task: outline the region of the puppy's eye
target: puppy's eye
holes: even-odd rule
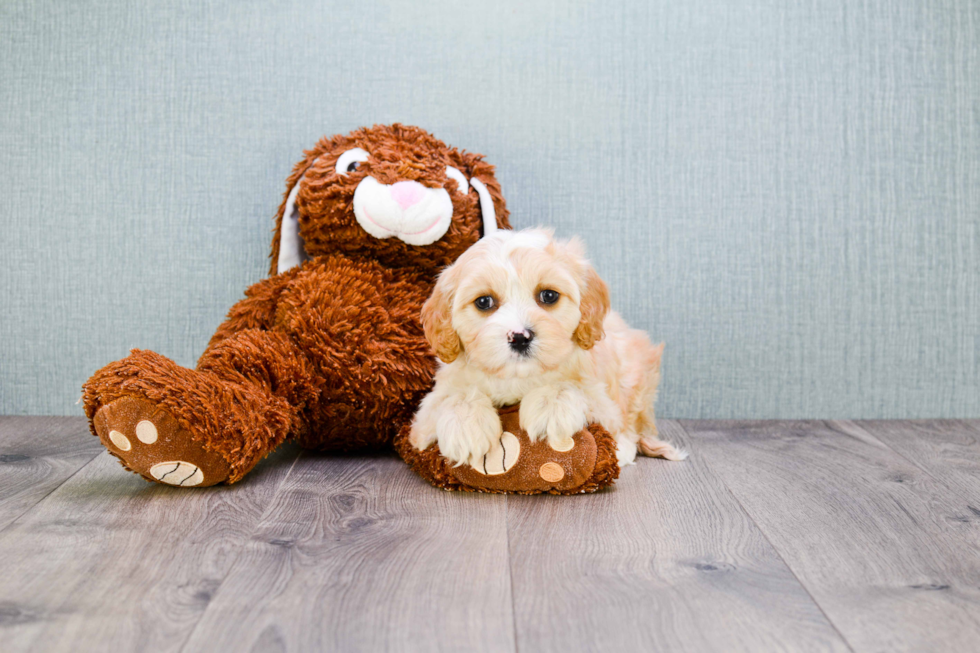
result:
[[[367,161],[369,157],[369,153],[361,148],[355,148],[345,152],[338,158],[335,169],[337,174],[346,176],[357,169],[361,163]]]
[[[541,303],[550,305],[555,303],[560,299],[560,294],[556,291],[549,289],[544,290],[540,291],[538,298]]]
[[[495,302],[492,296],[486,295],[477,298],[474,302],[474,304],[478,310],[483,311],[488,311],[495,307]]]

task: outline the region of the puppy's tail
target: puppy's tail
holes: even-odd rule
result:
[[[662,458],[673,461],[681,461],[687,459],[689,454],[685,450],[676,448],[671,444],[655,437],[648,436],[641,439],[638,443],[638,450],[645,456]]]
[[[646,391],[639,395],[643,404],[638,416],[638,429],[642,434],[637,444],[638,451],[643,455],[649,457],[658,457],[673,461],[682,461],[688,457],[688,452],[675,447],[671,444],[658,438],[655,415],[653,404],[656,398],[661,376],[660,372],[662,356],[666,344],[662,342],[650,349],[649,353],[647,386]]]

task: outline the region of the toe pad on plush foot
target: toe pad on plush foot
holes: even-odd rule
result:
[[[148,480],[181,487],[201,487],[214,485],[226,480],[230,473],[230,466],[218,452],[205,450],[202,442],[193,439],[191,432],[184,428],[169,412],[147,400],[134,397],[122,397],[100,408],[93,420],[96,432],[107,449],[121,460],[126,468],[138,473]]]

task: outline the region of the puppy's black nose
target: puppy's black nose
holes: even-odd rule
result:
[[[516,331],[508,334],[508,341],[511,349],[521,354],[526,354],[534,337],[534,333],[530,329],[526,329],[523,331]]]

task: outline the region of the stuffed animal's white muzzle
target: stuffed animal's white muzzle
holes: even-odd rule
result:
[[[390,185],[384,185],[368,175],[357,187],[354,198],[355,218],[365,231],[376,238],[397,237],[408,244],[418,246],[429,245],[443,236],[450,226],[453,210],[451,199],[445,188],[431,189],[413,181],[400,182]],[[295,205],[302,181],[302,176],[288,193],[281,224],[279,257],[277,263],[277,273],[282,273],[309,260],[299,228],[299,213]],[[468,181],[457,168],[447,167],[447,176],[457,181],[461,193],[466,194],[472,186],[479,196],[484,235],[488,235],[497,231],[496,214],[491,195],[485,184],[475,177]]]
[[[414,181],[403,181],[390,185],[382,184],[369,175],[357,187],[353,200],[354,214],[361,227],[369,234],[379,239],[396,237],[410,245],[419,246],[431,244],[443,236],[449,228],[453,212],[452,202],[448,193],[444,188],[432,189]]]

